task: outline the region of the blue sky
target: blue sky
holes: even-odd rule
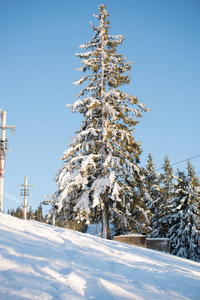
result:
[[[125,36],[125,41],[118,51],[133,61],[132,76],[131,83],[126,87],[126,91],[135,96],[142,102],[147,104],[151,111],[144,114],[135,130],[135,139],[142,142],[143,153],[141,157],[141,166],[145,166],[148,153],[152,154],[157,168],[162,167],[164,156],[168,155],[172,164],[200,154],[200,141],[199,136],[200,120],[199,116],[200,100],[200,2],[196,0],[107,0],[103,1],[93,0],[16,0],[0,0],[0,107],[7,112],[7,125],[15,125],[17,132],[15,136],[7,130],[7,137],[12,151],[7,153],[6,160],[3,209],[5,213],[10,208],[16,208],[21,201],[19,184],[23,184],[24,176],[28,176],[28,183],[33,184],[28,202],[35,210],[43,198],[42,194],[52,194],[56,189],[54,178],[57,171],[62,165],[61,158],[75,132],[81,126],[81,116],[77,114],[72,114],[65,105],[74,101],[80,87],[74,87],[72,82],[81,77],[82,73],[74,70],[81,65],[74,53],[81,52],[79,45],[90,40],[93,34],[88,21],[96,22],[93,14],[97,13],[97,7],[103,2],[110,14],[111,34],[121,34]],[[192,160],[196,173],[200,172],[200,156]],[[186,169],[186,162],[174,166],[174,171],[178,168],[182,170]]]

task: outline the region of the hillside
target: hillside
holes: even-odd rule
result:
[[[200,299],[200,264],[156,251],[133,246],[113,241],[104,240],[100,238],[32,221],[24,221],[5,214],[0,214],[0,299],[40,299],[44,300],[57,299],[63,300],[92,299],[98,300],[113,299],[167,299]]]

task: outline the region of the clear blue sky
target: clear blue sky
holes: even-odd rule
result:
[[[148,154],[152,153],[157,169],[162,166],[165,155],[169,156],[171,164],[200,154],[200,140],[199,136],[200,120],[200,0],[107,0],[103,1],[93,0],[0,0],[0,107],[7,112],[7,125],[15,125],[17,132],[15,136],[7,130],[7,135],[12,151],[7,153],[5,173],[4,198],[4,213],[10,208],[16,208],[21,201],[19,184],[23,184],[24,176],[28,176],[28,183],[33,184],[35,188],[30,188],[29,204],[35,209],[43,199],[42,194],[51,194],[57,189],[54,180],[55,173],[62,165],[61,157],[75,131],[79,128],[81,121],[81,115],[73,114],[66,108],[66,104],[73,102],[80,87],[73,87],[73,82],[81,77],[82,73],[74,70],[81,65],[74,53],[81,52],[79,45],[90,40],[94,34],[89,26],[89,21],[97,22],[92,14],[97,13],[97,8],[101,3],[105,4],[110,14],[111,34],[121,34],[125,36],[125,41],[117,52],[125,54],[129,60],[133,60],[132,80],[126,91],[136,96],[150,108],[151,112],[145,113],[135,131],[135,139],[142,142],[143,153],[141,157],[141,166],[145,165]],[[191,160],[195,168],[196,172],[200,172],[200,157]],[[187,163],[183,163],[173,167],[184,170]]]

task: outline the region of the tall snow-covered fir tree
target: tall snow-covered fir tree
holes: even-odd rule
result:
[[[64,164],[58,172],[55,179],[59,188],[55,194],[56,198],[55,209],[65,218],[83,221],[88,223],[92,220],[102,222],[102,238],[110,238],[110,223],[113,219],[120,230],[124,232],[145,232],[148,221],[144,200],[145,197],[142,172],[138,164],[140,160],[141,148],[141,143],[136,141],[133,136],[134,129],[142,112],[147,111],[145,105],[138,102],[137,98],[119,90],[120,86],[129,85],[132,62],[128,62],[126,57],[117,53],[117,46],[123,43],[124,37],[120,35],[109,35],[109,27],[108,13],[103,5],[99,5],[99,15],[95,15],[99,23],[97,27],[91,23],[94,35],[90,42],[86,42],[79,47],[85,52],[76,54],[81,60],[83,66],[77,69],[85,74],[73,84],[84,86],[77,96],[78,100],[70,105],[72,113],[79,112],[84,118],[82,125],[72,140],[68,149],[64,153],[63,158]]]
[[[199,223],[200,217],[198,209],[198,205],[200,200],[200,186],[198,178],[195,174],[194,169],[191,163],[189,161],[187,169],[188,173],[186,177],[185,172],[178,171],[177,182],[175,183],[174,196],[171,204],[171,208],[167,218],[170,225],[167,237],[171,239],[172,254],[182,257],[197,261],[200,261],[200,230]]]

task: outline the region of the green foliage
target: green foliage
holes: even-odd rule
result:
[[[161,186],[162,178],[161,174],[155,171],[155,165],[153,159],[153,155],[149,154],[147,162],[146,167],[144,170],[144,177],[145,187],[148,193],[148,197],[146,199],[146,205],[150,212],[151,224],[150,222],[151,229],[153,232],[156,228],[156,223],[158,218],[160,218],[160,208],[162,200],[162,188]]]
[[[160,184],[159,187],[159,197],[156,203],[157,207],[157,209],[155,213],[154,212],[154,217],[152,227],[153,227],[153,231],[151,234],[152,237],[159,237],[166,238],[168,233],[169,225],[167,222],[167,215],[169,214],[170,210],[171,201],[173,196],[173,182],[174,178],[173,174],[173,170],[170,164],[169,157],[167,156],[166,155],[163,166],[163,171],[164,171],[160,178],[161,178]]]
[[[40,201],[40,204],[38,208],[35,212],[35,220],[40,222],[44,222],[44,219],[42,211],[42,205]]]
[[[99,22],[98,27],[91,24],[94,34],[92,40],[80,46],[85,52],[76,54],[82,61],[82,67],[78,69],[84,73],[83,77],[75,82],[75,85],[83,85],[82,89],[77,96],[78,100],[70,105],[72,112],[79,112],[84,118],[82,125],[74,137],[63,157],[64,165],[59,171],[55,179],[58,185],[54,212],[60,219],[74,221],[79,220],[87,225],[88,223],[102,221],[102,237],[111,238],[110,223],[114,223],[119,231],[132,231],[141,232],[148,225],[148,218],[144,201],[145,196],[142,171],[138,166],[142,150],[139,142],[135,141],[133,133],[136,125],[143,112],[148,111],[144,104],[138,102],[138,98],[121,91],[120,87],[130,83],[130,72],[132,65],[123,54],[117,54],[117,46],[123,43],[124,37],[120,35],[109,35],[110,25],[107,12],[104,5],[99,5],[99,13],[96,17]]]
[[[150,154],[145,171],[145,185],[150,197],[147,202],[147,206],[151,211],[151,225],[152,229],[151,236],[161,238],[169,238],[171,242],[171,253],[178,256],[191,259],[196,261],[200,261],[200,212],[199,208],[200,198],[200,186],[199,179],[195,174],[194,168],[190,162],[188,162],[187,169],[187,175],[182,171],[177,170],[177,175],[175,176],[168,157],[166,156],[163,167],[163,174],[157,176],[151,155]]]
[[[177,180],[174,185],[174,197],[171,205],[170,212],[167,217],[170,225],[169,227],[168,236],[171,241],[172,250],[172,254],[182,257],[191,259],[196,261],[200,261],[200,230],[199,223],[200,217],[199,213],[198,206],[200,199],[200,185],[198,177],[195,174],[194,169],[191,163],[192,162],[188,162],[187,171],[187,175],[186,177],[185,172],[181,172],[178,170]]]
[[[27,210],[27,219],[31,220],[35,220],[35,213],[30,205],[28,212]]]
[[[16,210],[15,215],[14,216],[18,218],[23,219],[23,211],[20,207],[20,205]]]

